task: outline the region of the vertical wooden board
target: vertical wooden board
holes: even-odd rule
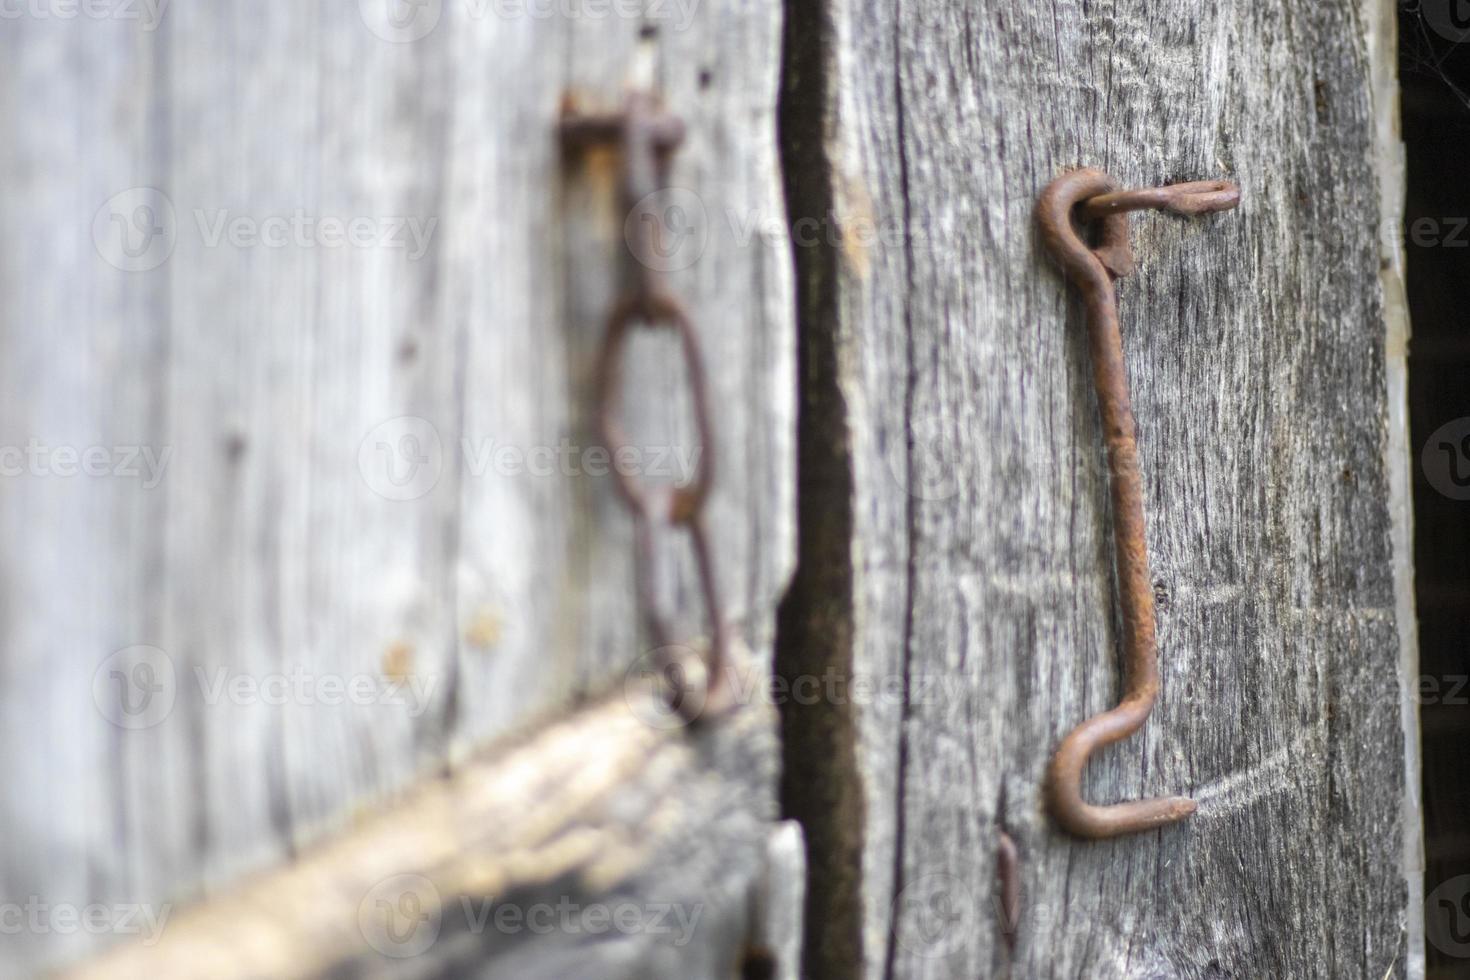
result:
[[[504,472],[487,451],[590,446],[588,372],[624,249],[610,154],[599,174],[563,165],[555,134],[564,91],[574,89],[591,108],[617,108],[642,47],[691,134],[673,174],[722,226],[728,213],[783,214],[773,132],[780,14],[775,3],[671,4],[631,17],[626,4],[561,10],[467,1],[403,6],[394,22],[387,3],[168,6],[155,30],[127,21],[7,19],[0,79],[5,165],[23,178],[0,192],[0,213],[16,227],[36,227],[38,248],[5,252],[0,269],[12,300],[0,312],[6,376],[5,445],[142,446],[171,453],[161,479],[7,479],[0,511],[15,540],[29,540],[0,575],[7,635],[0,700],[8,773],[0,901],[162,906],[225,887],[245,871],[281,860],[427,771],[592,689],[617,684],[640,651],[625,521],[608,480],[556,465],[548,473]],[[767,660],[774,606],[792,562],[794,343],[785,239],[724,234],[671,276],[707,345],[723,459],[712,515],[720,573],[732,613]],[[657,398],[678,384],[670,357],[647,364],[632,412],[651,442],[694,451],[682,405]],[[24,975],[121,937],[29,932],[0,958],[0,975]],[[128,256],[109,235],[144,203],[171,217],[165,252]],[[144,728],[114,725],[117,694],[153,679],[167,687]],[[693,609],[692,571],[682,557],[676,586]],[[763,818],[771,799],[756,793],[742,803]]]
[[[828,4],[805,44],[835,51],[806,82],[788,81],[786,105],[817,99],[823,138],[793,155],[817,168],[844,229],[870,221],[903,229],[878,257],[842,244],[817,257],[798,251],[804,330],[825,332],[805,349],[845,414],[807,414],[802,438],[845,447],[853,516],[849,542],[804,542],[797,594],[814,565],[844,561],[851,570],[851,643],[832,648],[830,666],[883,680],[897,669],[909,694],[902,705],[827,706],[855,729],[854,770],[826,775],[803,745],[787,745],[788,788],[805,780],[857,781],[864,799],[860,835],[861,920],[816,884],[807,922],[814,975],[911,976],[1139,976],[1402,976],[1409,961],[1403,835],[1404,754],[1390,526],[1384,320],[1378,276],[1380,207],[1364,10],[1348,3],[1219,7],[1179,0],[1164,5]],[[1098,755],[1083,784],[1095,802],[1182,792],[1202,802],[1186,825],[1110,842],[1066,838],[1043,811],[1039,784],[1051,752],[1073,725],[1116,701],[1118,667],[1106,485],[1080,305],[1035,236],[1033,206],[1043,185],[1076,166],[1101,166],[1132,187],[1226,175],[1245,189],[1239,211],[1193,222],[1143,214],[1132,223],[1139,273],[1119,284],[1126,357],[1137,420],[1160,626],[1162,698],[1144,732]],[[1020,846],[1022,914],[1014,957],[998,928],[994,856],[1001,828]],[[843,820],[787,789],[822,868]],[[883,455],[898,439],[904,481],[895,481]],[[861,953],[836,940],[862,933]]]
[[[162,404],[155,367],[166,336],[167,279],[152,278],[140,284],[125,267],[130,256],[93,247],[94,219],[119,192],[116,214],[131,221],[136,209],[156,202],[145,193],[127,194],[157,170],[156,119],[150,111],[157,45],[131,23],[97,22],[83,25],[47,19],[0,30],[0,168],[7,174],[0,215],[14,238],[0,253],[0,440],[5,446],[5,479],[0,480],[0,525],[11,545],[1,584],[4,656],[0,656],[0,758],[12,788],[3,794],[1,821],[9,841],[0,851],[0,886],[9,922],[28,922],[37,902],[123,901],[135,861],[169,867],[167,847],[142,849],[129,856],[115,846],[129,836],[128,805],[143,794],[168,795],[187,773],[176,747],[155,744],[152,765],[135,765],[121,753],[113,728],[92,704],[95,674],[107,653],[136,642],[157,614],[141,600],[160,576],[161,477],[168,469],[157,424]],[[1,974],[14,975],[64,941],[53,929],[7,932]],[[154,827],[167,837],[183,831],[182,814],[159,815]],[[103,453],[102,465],[85,470],[76,455]],[[163,471],[146,467],[134,452],[146,446]]]
[[[452,697],[463,740],[500,730],[525,705],[546,704],[566,690],[580,651],[575,630],[584,628],[566,542],[572,530],[570,480],[553,473],[534,477],[514,463],[536,445],[551,445],[577,420],[569,394],[578,384],[566,371],[569,347],[562,293],[558,188],[545,179],[558,174],[558,148],[552,126],[568,41],[566,24],[481,18],[453,21],[441,38],[458,69],[456,87],[462,94],[449,121],[446,199],[465,201],[465,217],[446,226],[444,274],[447,318],[457,337],[455,380],[458,418],[447,419],[458,442],[445,450],[460,474],[457,505],[462,532],[456,539],[454,668],[458,677]]]

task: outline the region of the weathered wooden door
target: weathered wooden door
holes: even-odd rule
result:
[[[80,976],[730,976],[769,965],[785,977],[1397,977],[1422,975],[1409,584],[1393,7],[1384,0],[1213,5],[1190,0],[1061,3],[714,0],[326,0],[271,4],[33,0],[0,9],[0,473],[0,632],[0,976],[73,966]],[[1159,615],[1162,696],[1143,732],[1099,754],[1083,785],[1097,802],[1179,793],[1201,803],[1186,823],[1104,842],[1070,838],[1047,816],[1041,781],[1059,739],[1119,691],[1107,486],[1080,302],[1036,237],[1033,205],[1048,180],[1083,165],[1137,186],[1223,176],[1244,193],[1230,215],[1134,220],[1138,273],[1118,283]],[[627,352],[625,412],[639,478],[674,482],[715,461],[708,525],[728,617],[742,641],[740,707],[726,719],[684,727],[648,706],[630,524],[593,423],[596,354],[641,221],[659,224],[663,282],[691,311],[715,407],[712,445],[697,438],[677,345],[641,336]],[[685,128],[654,198],[629,211],[616,144],[565,153],[557,131],[565,111],[617,111],[629,89],[652,92]],[[698,569],[681,537],[668,537],[661,595],[700,627]],[[1002,834],[1014,844],[1019,917],[1008,923],[997,870]]]

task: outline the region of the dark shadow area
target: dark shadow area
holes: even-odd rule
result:
[[[1470,978],[1470,5],[1456,0],[1420,0],[1399,5],[1403,129],[1407,159],[1406,254],[1412,336],[1409,353],[1410,436],[1413,460],[1414,557],[1420,641],[1419,702],[1422,735],[1427,961],[1429,978]]]
[[[837,320],[837,256],[830,242],[794,248],[798,343],[797,488],[797,568],[778,612],[774,673],[787,691],[807,677],[850,676],[853,640],[852,477],[846,406],[838,381]],[[855,754],[856,726],[849,708],[824,703],[803,705],[787,697],[779,701],[783,759],[780,798],[783,815],[801,822],[807,845],[808,877],[801,976],[813,980],[857,976],[862,964],[861,858],[863,843],[863,804]],[[827,54],[836,43],[822,4],[786,3],[778,125],[789,229],[813,221],[818,228],[835,205],[823,135],[828,73]]]

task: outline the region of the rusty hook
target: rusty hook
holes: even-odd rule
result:
[[[1097,169],[1082,169],[1062,175],[1045,188],[1037,204],[1041,238],[1083,294],[1090,339],[1090,355],[1111,479],[1116,573],[1123,624],[1124,696],[1118,705],[1079,724],[1064,738],[1049,766],[1045,790],[1054,817],[1069,832],[1085,838],[1107,838],[1151,829],[1182,820],[1196,811],[1195,801],[1182,797],[1153,798],[1101,806],[1089,804],[1081,796],[1081,774],[1092,752],[1135,733],[1148,718],[1159,691],[1154,605],[1146,545],[1142,487],[1113,280],[1131,273],[1134,266],[1128,239],[1130,210],[1154,209],[1189,215],[1231,209],[1239,203],[1239,188],[1227,181],[1195,182],[1123,192],[1112,178]],[[1074,224],[1074,218],[1099,223],[1097,246],[1088,246]]]

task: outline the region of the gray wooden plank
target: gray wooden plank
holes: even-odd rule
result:
[[[1365,18],[1381,19],[1375,5],[1282,3],[1244,7],[1120,2],[1029,7],[992,3],[825,4],[793,22],[782,122],[802,135],[786,151],[787,184],[810,193],[793,210],[834,210],[838,243],[797,253],[806,394],[801,421],[804,501],[800,564],[778,657],[785,680],[820,671],[904,685],[905,698],[786,706],[784,801],[806,825],[814,874],[806,938],[812,976],[933,977],[1011,975],[1046,977],[1401,976],[1416,957],[1406,931],[1405,720],[1397,619],[1408,582],[1395,580],[1391,539],[1389,411],[1381,282],[1378,134],[1370,69]],[[1119,286],[1160,610],[1162,698],[1144,732],[1101,754],[1086,772],[1085,793],[1099,802],[1181,792],[1201,800],[1201,812],[1184,825],[1125,839],[1091,843],[1062,836],[1043,811],[1040,782],[1051,751],[1077,722],[1114,702],[1118,686],[1106,491],[1080,306],[1035,236],[1033,206],[1041,187],[1066,168],[1102,166],[1129,186],[1228,175],[1245,189],[1240,211],[1195,222],[1141,215],[1133,224],[1139,273]],[[1022,914],[1014,955],[1000,936],[994,854],[1003,827],[1020,847]],[[866,225],[894,232],[865,246],[854,233]]]
[[[14,784],[0,802],[9,843],[0,852],[0,874],[9,923],[21,915],[22,929],[6,936],[3,972],[10,976],[63,939],[47,922],[33,929],[31,912],[47,902],[128,901],[121,883],[134,859],[169,867],[166,847],[121,851],[130,805],[139,796],[170,794],[189,778],[188,760],[178,744],[160,749],[145,766],[123,757],[92,700],[94,673],[109,652],[139,642],[157,618],[142,596],[159,577],[161,484],[172,464],[146,471],[125,447],[148,447],[162,461],[157,359],[166,337],[167,278],[138,278],[105,262],[92,245],[94,221],[112,196],[150,182],[158,163],[151,103],[155,45],[131,23],[46,20],[7,23],[0,36],[4,129],[0,168],[7,174],[0,211],[15,237],[0,253],[3,402],[0,425],[7,461],[0,513],[13,561],[6,562],[0,670],[0,756]],[[157,202],[139,191],[114,201],[118,215],[131,220],[137,208]],[[159,836],[183,841],[187,825],[165,813],[154,821]],[[102,451],[104,465],[85,471],[55,454]],[[146,263],[158,254],[143,250],[135,258]]]
[[[781,11],[773,1],[640,5],[562,11],[461,0],[416,6],[368,3],[169,4],[156,26],[115,18],[7,18],[0,80],[6,220],[36,230],[33,248],[3,250],[0,277],[12,298],[0,312],[7,445],[142,446],[172,454],[162,479],[8,479],[0,519],[21,542],[0,580],[7,629],[0,700],[9,770],[0,901],[163,909],[229,888],[243,873],[285,860],[420,777],[471,758],[479,746],[619,679],[640,652],[626,520],[606,479],[560,463],[544,476],[496,461],[490,453],[590,446],[588,371],[623,249],[610,157],[598,172],[562,166],[555,135],[563,93],[572,88],[589,106],[617,107],[642,50],[691,135],[673,174],[723,230],[727,213],[783,213],[773,134]],[[723,232],[671,276],[708,346],[723,460],[711,521],[730,613],[767,664],[774,607],[792,564],[794,346],[788,247],[780,237],[743,241]],[[658,397],[679,384],[668,351],[638,349],[645,383],[629,412],[643,446],[695,451],[681,405]],[[0,975],[23,975],[121,937],[30,929],[0,957]],[[119,686],[149,679],[170,684],[171,710],[143,728],[113,724]],[[173,217],[164,252],[128,257],[112,238],[144,202]],[[675,586],[693,609],[692,567],[680,550]]]

